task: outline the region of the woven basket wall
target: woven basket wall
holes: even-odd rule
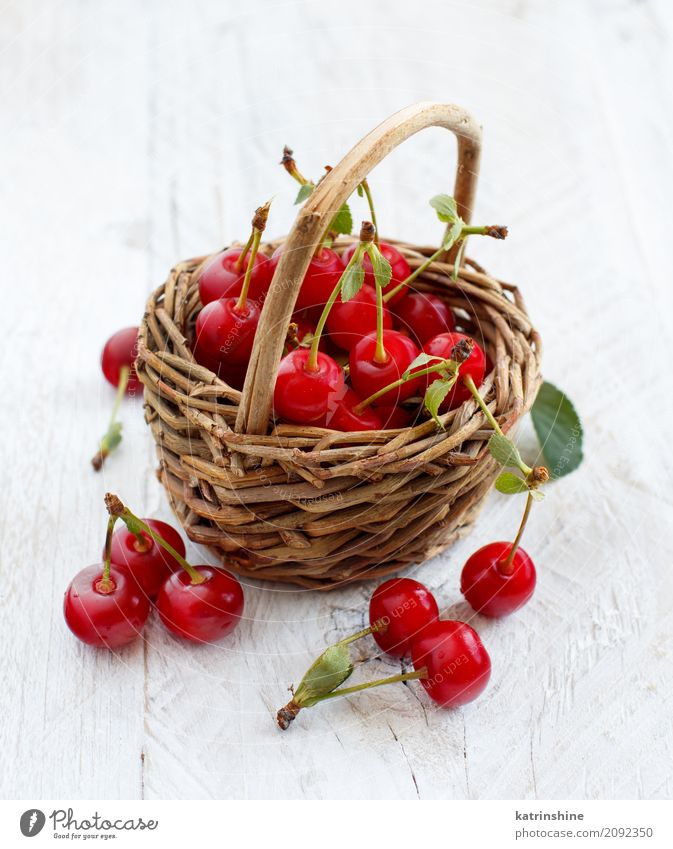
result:
[[[208,546],[233,569],[246,576],[326,589],[356,580],[379,578],[431,557],[468,532],[499,470],[486,448],[491,431],[474,401],[442,416],[443,432],[430,420],[402,430],[348,433],[276,423],[270,407],[275,371],[298,286],[284,281],[300,281],[313,249],[334,212],[377,161],[404,138],[435,123],[455,131],[459,139],[459,164],[455,192],[463,218],[467,218],[474,199],[480,132],[462,110],[439,104],[420,104],[394,116],[370,134],[328,175],[302,210],[290,236],[264,308],[244,393],[237,391],[195,362],[190,347],[200,303],[196,271],[205,257],[180,263],[150,298],[140,329],[137,369],[144,386],[146,417],[157,445],[160,476],[172,506],[191,540]],[[466,262],[453,282],[451,257],[435,263],[416,279],[415,288],[442,296],[456,314],[458,328],[484,346],[492,366],[480,390],[505,431],[510,430],[534,400],[540,381],[540,340],[532,326],[517,288],[494,279],[472,261]],[[414,270],[434,249],[395,242]],[[342,251],[351,240],[343,239],[334,248]],[[264,246],[269,253],[280,243]]]

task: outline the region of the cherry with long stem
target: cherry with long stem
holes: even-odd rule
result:
[[[119,380],[107,431],[101,440],[99,448],[91,461],[94,470],[100,471],[106,459],[109,455],[119,444],[122,440],[122,424],[116,420],[117,415],[122,399],[125,394],[131,372],[131,368],[126,365],[121,367],[119,374]]]
[[[96,584],[96,590],[104,594],[108,594],[114,591],[115,585],[111,578],[111,557],[112,537],[117,518],[118,517],[110,515],[108,519],[106,533],[104,553],[104,567],[102,576]]]
[[[111,518],[120,519],[124,522],[130,533],[134,534],[138,539],[142,539],[142,533],[146,534],[171,555],[182,567],[190,578],[191,584],[195,585],[203,583],[205,579],[203,575],[192,566],[179,552],[148,525],[130,511],[117,496],[111,493],[107,493],[104,498],[106,507]]]

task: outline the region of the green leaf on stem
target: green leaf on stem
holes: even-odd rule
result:
[[[548,382],[544,382],[541,387],[531,410],[532,421],[541,446],[541,450],[552,477],[559,478],[575,470],[583,460],[583,429],[581,421],[571,401],[560,389]]]
[[[325,650],[316,660],[305,674],[294,695],[294,701],[302,707],[310,707],[315,704],[323,697],[341,685],[353,673],[353,665],[350,658],[349,646],[342,643],[336,643]]]
[[[349,267],[347,267],[342,277],[341,301],[345,302],[354,297],[359,291],[363,285],[365,273],[363,268],[360,262],[355,262]]]
[[[353,226],[353,221],[350,209],[347,204],[343,204],[331,222],[328,230],[335,233],[348,235],[352,232]]]
[[[489,440],[488,447],[490,454],[499,463],[504,466],[515,467],[519,467],[522,463],[521,457],[517,448],[511,440],[503,434],[494,431]]]
[[[510,472],[502,472],[495,481],[495,488],[500,492],[504,494],[515,494],[529,491],[526,483],[522,478],[515,474]]]
[[[315,186],[311,183],[306,183],[301,185],[295,200],[296,205],[303,203],[312,193]]]
[[[385,288],[391,280],[392,274],[392,269],[390,264],[383,255],[375,243],[371,242],[367,248],[367,252],[371,260],[373,273],[375,278],[376,285]]]
[[[362,186],[362,184],[358,184],[357,189],[356,189],[358,197],[362,198],[364,195],[364,190]]]
[[[446,194],[439,194],[430,199],[429,203],[436,212],[439,220],[445,223],[450,223],[454,221],[458,218],[457,204],[454,198]]]
[[[410,374],[412,370],[419,369],[428,365],[433,362],[443,362],[442,358],[436,355],[432,355],[422,352],[413,360],[405,371],[402,376],[406,377]]]
[[[438,417],[439,407],[453,387],[455,383],[455,378],[450,379],[437,379],[430,384],[426,391],[424,398],[424,405],[439,427],[444,428]]]
[[[458,218],[451,226],[445,237],[445,240],[443,244],[443,249],[446,251],[450,250],[456,243],[460,239],[464,225],[463,219]]]

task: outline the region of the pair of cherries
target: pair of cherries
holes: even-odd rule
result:
[[[491,673],[491,660],[476,631],[469,624],[456,620],[441,620],[437,601],[427,587],[414,579],[403,578],[386,581],[375,590],[370,601],[369,618],[373,637],[383,651],[394,657],[410,657],[415,670],[427,669],[427,676],[419,679],[431,698],[443,707],[456,707],[467,703],[478,697],[486,687]],[[507,561],[513,545],[507,542],[494,542],[479,549],[468,559],[461,573],[461,591],[475,611],[491,617],[500,617],[514,613],[532,597],[536,581],[535,567],[527,553],[517,546],[512,562]]]
[[[198,643],[208,643],[221,639],[235,629],[243,613],[244,598],[241,584],[229,571],[207,565],[190,566],[188,572],[184,567],[185,546],[180,534],[170,524],[154,519],[139,520],[154,536],[144,531],[132,534],[126,526],[111,534],[109,545],[109,563],[106,562],[107,542],[102,562],[85,568],[78,573],[67,587],[64,598],[64,615],[67,624],[76,637],[86,644],[113,649],[128,644],[141,635],[153,605],[156,609],[163,625],[176,636]],[[177,557],[156,543],[156,537],[168,544]]]

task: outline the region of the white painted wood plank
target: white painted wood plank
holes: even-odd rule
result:
[[[4,101],[3,267],[20,273],[21,286],[5,291],[3,365],[10,413],[2,419],[5,477],[2,512],[1,637],[4,645],[0,699],[0,791],[6,797],[343,798],[671,797],[671,578],[660,544],[661,528],[673,520],[670,494],[660,483],[671,478],[662,422],[672,413],[669,396],[651,399],[659,384],[642,379],[643,351],[654,365],[669,360],[672,245],[664,230],[673,182],[669,153],[673,117],[665,83],[670,67],[671,14],[666,3],[429,2],[412,12],[403,2],[341,4],[339,16],[313,3],[211,3],[10,3],[0,19],[0,85]],[[369,587],[354,587],[327,595],[247,585],[246,621],[230,641],[200,650],[177,643],[152,621],[146,645],[111,658],[79,649],[63,626],[58,599],[71,573],[97,556],[104,522],[99,500],[106,488],[115,489],[142,512],[168,518],[166,503],[153,475],[153,446],[138,409],[125,405],[126,442],[99,479],[85,468],[92,446],[105,424],[112,393],[102,386],[96,362],[102,338],[141,314],[144,298],[177,259],[202,253],[245,235],[252,208],[275,194],[270,234],[285,233],[292,219],[293,187],[277,164],[283,144],[294,144],[303,169],[315,176],[381,118],[414,99],[451,99],[472,109],[486,126],[486,145],[477,217],[510,224],[508,243],[473,245],[473,253],[493,271],[520,284],[546,343],[545,372],[570,392],[586,420],[588,460],[579,472],[552,488],[527,533],[526,546],[541,567],[535,601],[508,622],[473,619],[494,658],[493,685],[478,703],[456,712],[434,711],[416,685],[378,691],[306,712],[284,736],[273,726],[273,714],[318,649],[364,623]],[[426,199],[452,185],[453,143],[436,130],[411,140],[373,174],[383,231],[426,242],[437,235]],[[459,567],[475,545],[513,533],[519,504],[493,496],[472,537],[414,573],[434,590],[449,615],[470,617],[457,589]],[[373,659],[358,675],[392,674],[400,665]],[[42,351],[59,352],[60,367],[40,368]],[[26,393],[25,368],[40,377]]]

